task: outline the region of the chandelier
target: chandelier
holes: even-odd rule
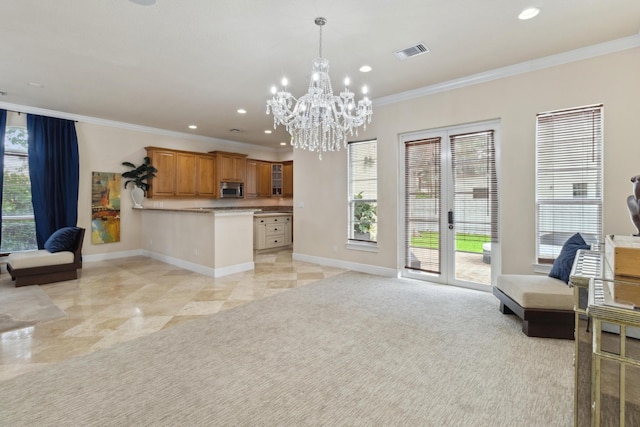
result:
[[[356,103],[354,99],[354,93],[349,90],[349,79],[345,78],[345,87],[338,96],[334,96],[329,75],[329,61],[322,57],[322,27],[327,23],[325,18],[319,17],[314,20],[320,31],[319,56],[312,61],[312,69],[308,92],[297,100],[287,89],[287,79],[283,78],[281,91],[274,86],[271,90],[273,97],[267,101],[267,114],[272,113],[274,117],[274,129],[279,125],[284,125],[291,136],[291,143],[293,147],[318,152],[320,160],[324,151],[339,151],[342,144],[346,149],[347,135],[357,135],[357,128],[371,122],[372,108],[372,102],[366,97],[367,87],[363,88],[364,97]]]

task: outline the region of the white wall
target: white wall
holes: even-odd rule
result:
[[[295,238],[293,251],[303,257],[330,258],[339,263],[354,263],[393,269],[400,268],[398,256],[402,249],[402,235],[398,233],[399,194],[401,187],[399,176],[399,134],[494,119],[501,121],[501,139],[497,155],[499,175],[499,214],[502,250],[501,263],[503,273],[532,273],[535,253],[535,119],[538,112],[602,103],[604,107],[604,233],[609,234],[630,234],[636,231],[628,215],[625,198],[633,191],[629,178],[640,173],[640,142],[637,137],[640,91],[638,72],[640,68],[640,47],[589,59],[374,108],[372,125],[356,139],[378,138],[378,253],[355,251],[346,248],[347,224],[347,160],[345,151],[325,154],[320,162],[315,154],[298,151],[294,153],[295,172],[294,219]]]

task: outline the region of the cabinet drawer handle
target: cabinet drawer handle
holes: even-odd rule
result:
[[[274,222],[277,222],[278,221],[277,217],[275,220],[274,218]]]
[[[274,227],[274,231],[277,231],[279,229],[275,228]]]

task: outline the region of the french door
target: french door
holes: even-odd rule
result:
[[[492,281],[492,267],[495,263],[498,238],[497,222],[498,208],[495,145],[498,123],[493,122],[469,126],[462,126],[403,135],[401,140],[404,157],[404,198],[403,203],[404,237],[403,276],[479,289],[488,289]]]

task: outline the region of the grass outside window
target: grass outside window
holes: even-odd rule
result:
[[[489,235],[480,235],[474,234],[456,233],[456,251],[483,254],[482,244],[492,241]],[[420,232],[419,235],[411,237],[411,246],[415,247],[433,249],[439,249],[439,233],[435,232]]]

